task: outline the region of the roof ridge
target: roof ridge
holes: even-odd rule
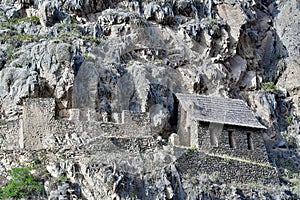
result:
[[[237,101],[245,103],[244,100],[240,99],[236,99],[227,97],[217,96],[204,95],[189,93],[175,93],[176,97],[178,95],[186,95],[195,96],[195,98],[198,97],[212,98],[213,100],[213,98],[224,99],[232,101]]]

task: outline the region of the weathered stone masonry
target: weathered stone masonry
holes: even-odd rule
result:
[[[55,99],[49,98],[43,98],[41,99],[27,99],[24,101],[23,118],[15,121],[10,121],[0,125],[0,149],[16,149],[20,148],[31,149],[38,149],[59,147],[61,145],[78,145],[93,139],[94,138],[103,136],[116,137],[145,137],[151,134],[149,113],[143,113],[137,114],[126,111],[113,114],[120,119],[116,122],[86,121],[82,121],[80,117],[82,114],[79,108],[71,110],[72,114],[70,119],[56,119],[55,112]]]
[[[210,137],[208,133],[209,131],[209,123],[202,123],[204,122],[198,124],[199,136],[198,141],[199,145],[199,149],[205,151],[209,153],[221,155],[226,155],[232,157],[237,157],[246,160],[250,160],[254,162],[261,163],[269,163],[268,157],[264,143],[263,139],[261,136],[261,130],[252,129],[252,128],[232,126],[233,125],[224,125],[221,132],[217,133],[216,137],[218,142],[218,147],[211,147]],[[250,134],[252,139],[252,149],[249,148],[248,143],[248,134]],[[232,138],[234,141],[234,146],[230,146],[229,133],[230,131]]]
[[[149,113],[132,113],[128,111],[124,111],[121,113],[113,113],[112,118],[112,122],[97,121],[92,112],[85,113],[78,109],[69,109],[69,118],[59,119],[55,116],[55,100],[50,98],[44,98],[42,99],[26,99],[24,102],[23,118],[17,120],[0,123],[0,149],[6,150],[21,149],[28,149],[32,150],[58,148],[65,146],[72,146],[85,144],[107,138],[119,138],[116,142],[126,141],[126,138],[137,139],[142,139],[152,138]],[[261,181],[265,183],[278,181],[276,169],[269,164],[265,148],[260,129],[251,127],[244,127],[233,125],[204,122],[195,120],[192,115],[179,105],[179,119],[178,130],[181,144],[185,146],[194,146],[198,147],[198,154],[184,162],[183,166],[191,167],[199,173],[216,174],[223,180],[227,182],[233,181],[244,182],[250,182]],[[209,133],[212,130],[216,132],[214,144]],[[251,143],[248,142],[251,137]],[[130,143],[128,147],[132,148]]]
[[[227,99],[218,97],[212,97],[189,94],[176,94],[179,100],[178,127],[178,133],[181,146],[193,146],[204,152],[208,153],[231,156],[260,163],[261,162],[268,163],[268,158],[262,134],[265,127],[260,124],[247,106],[240,100]]]
[[[231,183],[235,182],[244,183],[252,183],[256,184],[260,182],[264,184],[275,184],[279,182],[277,173],[276,169],[272,166],[265,164],[254,164],[250,162],[245,162],[233,159],[229,159],[225,157],[221,157],[213,155],[205,154],[199,151],[189,150],[180,157],[176,162],[176,166],[181,174],[181,176],[187,175],[189,177],[193,177],[193,174],[200,174],[198,173],[209,174],[213,178],[223,182]]]
[[[279,183],[276,168],[270,164],[262,135],[265,127],[260,124],[247,106],[240,100],[235,100],[216,97],[203,96],[192,94],[176,94],[178,101],[178,127],[179,145],[198,148],[187,159],[185,155],[177,161],[177,166],[182,169],[182,173],[190,172],[197,173],[209,174],[223,181],[228,182],[236,181],[239,182],[248,182]]]
[[[18,148],[20,147],[20,143],[21,145],[23,140],[22,137],[22,132],[21,128],[22,122],[19,118],[19,120],[15,120],[4,123],[5,122],[0,123],[0,149],[12,150],[13,149],[17,147]],[[18,140],[22,140],[21,142]]]
[[[28,148],[33,149],[43,149],[43,143],[47,135],[51,134],[52,127],[50,122],[55,120],[55,99],[46,98],[44,99],[27,99],[24,101],[23,114],[23,125],[22,123],[23,131],[23,136],[24,146],[20,145],[20,147]]]

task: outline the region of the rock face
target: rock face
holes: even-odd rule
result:
[[[210,0],[195,1],[185,0],[174,1],[168,0],[151,1],[103,0],[99,1],[67,0],[1,0],[0,8],[0,122],[10,120],[19,120],[23,113],[24,99],[38,97],[55,98],[57,109],[56,117],[60,119],[68,116],[68,109],[75,108],[92,110],[108,119],[113,119],[113,113],[128,110],[135,112],[150,112],[151,128],[166,140],[176,129],[176,118],[175,93],[193,93],[244,99],[268,128],[265,139],[271,159],[277,166],[281,176],[293,179],[299,170],[300,127],[299,34],[299,2],[295,0],[286,1],[274,0],[263,1],[243,0],[214,1]],[[46,195],[52,199],[62,198],[109,199],[117,198],[125,199],[130,193],[132,198],[155,199],[214,198],[213,193],[203,193],[202,197],[196,196],[200,191],[196,183],[189,182],[190,175],[185,175],[178,170],[173,162],[178,153],[156,150],[138,155],[139,151],[122,154],[121,146],[113,146],[111,141],[102,141],[99,153],[76,150],[76,159],[71,159],[73,150],[66,150],[70,155],[65,158],[54,151],[46,152],[47,161],[54,163],[47,165],[47,171],[52,175],[45,183]],[[4,172],[12,167],[30,162],[30,152],[20,152],[15,155],[24,155],[25,161],[18,160],[12,152],[1,152],[0,170]],[[62,175],[70,179],[54,186],[51,178]],[[199,177],[193,181],[212,185],[207,178]],[[232,198],[238,198],[238,189],[231,188]],[[4,139],[0,138],[0,146],[5,146]],[[284,164],[283,160],[289,160],[292,164]],[[116,154],[107,153],[116,148]],[[92,144],[81,148],[93,148]],[[78,166],[77,164],[81,159],[85,160]],[[157,164],[155,171],[149,170]],[[216,185],[211,187],[219,188],[224,186]],[[11,127],[18,126],[12,122]]]

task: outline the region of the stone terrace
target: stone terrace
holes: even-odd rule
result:
[[[176,165],[182,177],[186,176],[189,177],[193,177],[193,174],[209,174],[213,178],[219,181],[224,182],[231,183],[235,182],[244,183],[251,183],[258,184],[256,183],[271,184],[278,184],[279,182],[278,174],[276,168],[268,164],[263,164],[254,162],[250,162],[245,160],[237,159],[224,156],[219,156],[205,153],[200,151],[194,150],[186,150],[180,158],[176,160]]]

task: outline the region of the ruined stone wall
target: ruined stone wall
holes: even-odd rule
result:
[[[199,148],[213,154],[223,155],[227,155],[233,157],[237,157],[242,159],[249,160],[259,163],[267,163],[269,162],[261,131],[260,130],[242,127],[233,126],[225,125],[224,126],[221,132],[217,134],[218,146],[213,148],[210,144],[209,125],[208,123],[199,123]],[[229,142],[228,131],[232,131],[233,137],[235,141],[235,147],[231,148]],[[248,149],[247,133],[252,133],[252,138],[253,150]]]
[[[124,110],[122,113],[122,123],[120,126],[121,134],[129,136],[143,136],[148,135],[151,133],[150,122],[150,114],[146,112],[142,113],[131,113],[130,111]]]
[[[23,122],[24,148],[29,149],[39,149],[43,148],[43,138],[45,138],[47,134],[51,133],[49,124],[51,120],[54,120],[55,116],[55,99],[49,98],[41,98],[39,99],[27,99],[24,101],[23,116]]]
[[[11,121],[0,125],[0,149],[16,149],[20,148],[31,149],[56,148],[62,145],[79,145],[88,142],[94,138],[99,137],[143,137],[151,135],[150,120],[149,113],[132,113],[128,111],[123,111],[122,116],[122,122],[120,123],[92,121],[81,121],[80,114],[77,112],[70,120],[64,119],[55,119],[55,100],[45,98],[41,99],[27,99],[24,103],[23,120]]]
[[[181,173],[190,173],[191,177],[194,174],[209,174],[213,178],[218,180],[222,182],[230,183],[234,182],[247,183],[251,183],[256,184],[260,182],[264,184],[278,184],[279,180],[276,168],[271,166],[268,164],[260,164],[249,162],[243,162],[238,160],[223,158],[222,157],[209,155],[198,151],[192,150],[184,152],[183,156],[176,161],[176,166]]]
[[[110,137],[106,139],[109,140],[120,149],[127,151],[134,152],[141,152],[152,151],[156,148],[161,148],[156,139],[152,137],[134,138],[133,137],[129,138],[122,138],[114,137]]]
[[[19,141],[20,136],[21,120],[14,120],[12,121],[0,123],[0,149],[2,149],[11,150],[16,148],[20,148],[20,140]]]
[[[44,148],[54,148],[58,147],[62,145],[78,145],[90,142],[91,141],[98,137],[145,137],[151,135],[150,124],[147,114],[143,114],[141,115],[135,114],[131,119],[126,121],[126,123],[122,124],[107,122],[88,121],[70,120],[65,119],[52,121],[49,126],[51,130],[51,133],[49,137],[45,137],[41,140],[44,145],[43,149]]]
[[[42,138],[43,148],[58,148],[61,146],[76,146],[88,143],[92,141],[97,140],[97,138],[107,137],[124,138],[147,138],[147,136],[150,136],[150,132],[143,133],[139,134],[137,130],[135,134],[130,135],[126,135],[124,129],[123,124],[118,124],[109,122],[107,123],[101,122],[85,121],[63,120],[56,120],[52,122],[50,126],[53,134],[48,137]]]
[[[66,146],[70,145],[74,146],[82,144],[86,141],[83,140],[83,132],[77,132],[78,130],[82,130],[82,128],[81,123],[78,123],[78,121],[74,121],[63,119],[61,120],[56,120],[52,121],[50,125],[51,129],[51,134],[48,135],[48,137],[43,138],[43,144],[44,144],[43,148],[47,149],[48,148],[57,148],[61,146]]]

